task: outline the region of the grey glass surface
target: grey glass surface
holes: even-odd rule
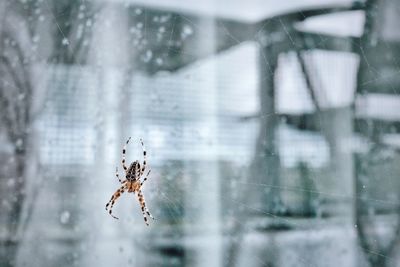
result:
[[[398,254],[400,227],[400,166],[400,75],[400,3],[394,0],[378,1],[258,1],[176,1],[3,0],[0,6],[0,267],[29,266],[51,267],[56,266],[264,266],[272,267],[305,266],[398,266],[400,261]],[[122,181],[129,178],[122,165],[124,144],[128,168],[136,159],[143,167],[144,155],[141,138],[146,152],[146,166],[141,179],[152,169],[142,188],[143,196],[130,192],[127,186],[113,205],[114,219],[104,207],[121,186],[116,175],[116,166]],[[148,217],[149,226],[144,222],[140,201],[143,197],[155,220]]]

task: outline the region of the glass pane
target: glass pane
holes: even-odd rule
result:
[[[314,0],[284,1],[167,1],[106,1],[4,0],[0,5],[0,202],[0,266],[280,266],[396,266],[400,261],[396,254],[400,230],[399,195],[399,75],[400,42],[398,31],[400,5],[395,1],[318,1]]]

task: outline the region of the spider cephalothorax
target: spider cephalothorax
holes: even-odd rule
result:
[[[149,169],[142,182],[140,179],[143,175],[146,169],[146,151],[142,140],[140,140],[142,145],[144,158],[142,166],[140,165],[139,161],[135,161],[130,164],[129,169],[125,164],[126,147],[130,140],[130,136],[129,138],[124,146],[122,152],[122,165],[124,169],[125,173],[125,180],[122,181],[119,177],[118,168],[116,168],[116,176],[122,185],[113,195],[110,200],[106,205],[106,211],[110,205],[109,213],[113,218],[117,219],[119,218],[112,214],[112,209],[114,205],[116,200],[126,191],[129,193],[133,193],[137,192],[138,199],[140,204],[145,223],[148,225],[148,220],[146,214],[151,218],[154,219],[150,213],[146,206],[145,200],[143,195],[141,189],[144,183],[147,179],[149,175],[151,170]]]

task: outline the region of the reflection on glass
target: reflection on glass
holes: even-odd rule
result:
[[[257,1],[209,1],[187,5],[176,1],[99,1],[5,0],[0,5],[0,228],[0,266],[337,266],[396,266],[399,230],[399,131],[398,100],[399,18],[399,3],[393,0],[381,1],[313,1],[303,0],[293,3],[270,1],[262,5]],[[128,137],[132,138],[127,154],[127,162],[143,158],[139,140],[143,138],[152,172],[144,187],[147,205],[156,219],[148,228],[145,224],[135,196],[124,194],[112,210],[120,219],[115,221],[103,208],[119,184],[115,174],[115,166],[121,171],[122,147]]]

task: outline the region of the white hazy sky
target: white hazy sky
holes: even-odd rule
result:
[[[203,0],[199,1],[181,0],[129,0],[129,2],[147,6],[153,6],[159,8],[164,8],[169,10],[190,12],[195,14],[212,15],[246,21],[257,21],[264,18],[301,9],[305,9],[313,7],[318,7],[334,5],[345,5],[350,4],[354,1],[348,0]],[[124,1],[122,0],[114,0],[117,1]]]
[[[179,0],[109,0],[112,1],[130,3],[171,11],[192,13],[198,15],[204,15],[215,16],[247,22],[257,22],[263,19],[290,12],[315,8],[340,5],[341,6],[351,5],[355,1],[349,0],[254,0],[203,0],[199,1]],[[363,19],[364,17],[361,11],[351,12],[337,13],[326,16],[315,17],[307,20],[301,26],[304,30],[343,36],[352,35],[360,35],[362,31]]]

